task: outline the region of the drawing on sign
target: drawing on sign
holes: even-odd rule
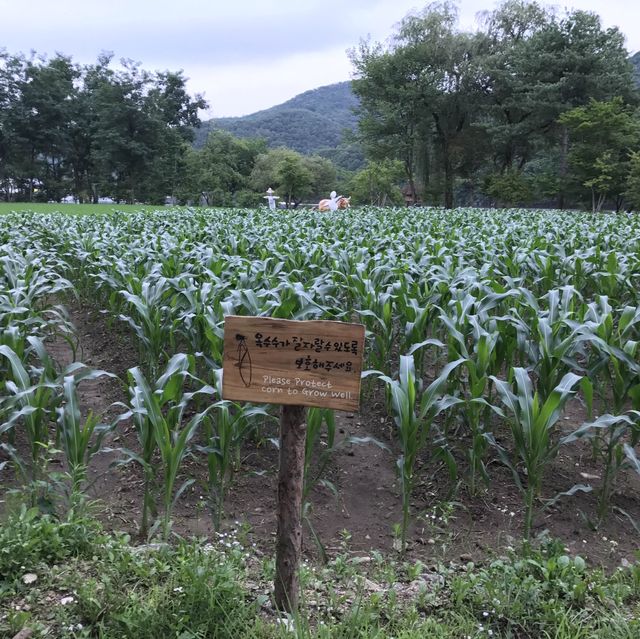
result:
[[[252,380],[252,363],[245,336],[240,334],[236,334],[236,339],[238,342],[238,346],[237,353],[238,361],[237,365],[242,381],[247,388],[250,387]]]

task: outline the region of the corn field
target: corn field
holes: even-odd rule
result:
[[[67,485],[71,505],[81,503],[93,458],[124,423],[135,427],[137,446],[118,449],[118,464],[137,464],[145,477],[140,533],[170,535],[173,506],[194,479],[181,480],[180,468],[188,455],[202,460],[208,471],[209,508],[216,527],[223,521],[225,497],[241,467],[242,449],[277,415],[273,407],[234,404],[221,398],[222,336],[226,314],[300,319],[330,319],[363,323],[368,331],[363,401],[378,395],[395,427],[389,464],[395,463],[402,506],[401,549],[406,547],[412,516],[411,497],[421,476],[445,468],[453,489],[474,496],[491,495],[493,468],[507,468],[522,496],[525,539],[531,535],[536,516],[552,501],[579,499],[582,492],[597,492],[599,519],[608,517],[621,473],[640,473],[640,216],[594,215],[556,211],[456,209],[366,209],[336,215],[262,210],[162,210],[150,213],[77,216],[19,213],[0,218],[0,481],[20,484],[35,504],[49,492],[53,481],[47,462],[54,450],[64,455],[64,474],[54,480]],[[50,343],[63,339],[76,352],[77,337],[65,307],[77,297],[105,314],[110,325],[126,326],[139,350],[139,363],[121,380],[127,399],[118,406],[120,416],[108,423],[78,406],[78,389],[85,380],[114,374],[75,362],[65,368],[50,355]],[[544,494],[545,474],[561,448],[582,439],[600,466],[600,480],[591,484],[577,476],[563,495]],[[325,468],[334,447],[334,415],[313,410],[308,417],[315,442],[323,429],[329,442],[312,467]],[[561,420],[569,405],[578,406],[585,419],[569,432]],[[310,470],[307,484],[323,480]]]

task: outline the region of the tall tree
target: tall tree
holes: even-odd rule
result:
[[[331,162],[318,156],[304,156],[292,150],[283,148],[269,150],[257,157],[250,179],[250,185],[255,191],[263,192],[270,187],[274,187],[288,205],[299,203],[304,197],[324,197],[335,187],[336,171]]]
[[[353,89],[360,98],[365,122],[362,132],[365,138],[378,131],[388,131],[400,139],[403,158],[409,174],[413,174],[420,157],[428,157],[430,148],[434,151],[439,169],[443,177],[443,204],[448,208],[453,207],[454,177],[467,160],[465,142],[482,96],[483,79],[479,62],[481,40],[477,36],[460,32],[457,28],[457,11],[453,4],[446,2],[429,5],[422,13],[405,17],[391,47],[386,50],[379,45],[372,47],[365,43],[351,55],[357,74]]]
[[[608,198],[612,198],[617,212],[621,208],[629,174],[632,164],[632,152],[640,150],[640,121],[632,108],[625,105],[621,97],[617,97],[610,101],[602,102],[591,100],[588,105],[575,108],[563,114],[559,120],[560,124],[567,127],[570,137],[569,163],[573,180],[581,187],[588,189],[591,195],[592,211],[599,212]]]
[[[184,89],[185,79],[181,73],[152,74],[142,69],[139,64],[126,60],[121,61],[122,68],[115,70],[110,67],[111,56],[103,56],[88,75],[88,85],[93,97],[92,106],[95,114],[92,156],[100,176],[100,190],[127,201],[160,201],[175,190],[178,167],[186,151],[184,143],[192,137],[190,127],[198,123],[197,112],[207,105],[200,95],[191,100]]]
[[[193,149],[188,152],[187,169],[181,190],[181,199],[196,201],[203,199],[207,206],[228,206],[248,204],[250,200],[249,195],[249,179],[258,155],[266,152],[266,144],[263,140],[240,139],[223,130],[215,130],[210,133],[204,146],[198,150]]]

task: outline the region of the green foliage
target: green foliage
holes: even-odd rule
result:
[[[266,144],[260,140],[241,140],[224,131],[215,130],[210,132],[204,146],[197,150],[193,149],[188,152],[186,175],[178,190],[178,196],[183,201],[201,202],[208,206],[230,206],[247,204],[244,193],[248,188],[250,175],[258,155],[266,151]],[[258,200],[254,200],[251,204],[256,204]]]
[[[266,577],[232,534],[228,543],[181,542],[172,547],[167,545],[131,547],[126,537],[103,535],[93,522],[55,522],[23,511],[6,529],[0,529],[0,558],[7,559],[9,547],[17,561],[1,566],[0,597],[5,612],[0,618],[0,634],[12,637],[26,627],[37,637],[53,636],[71,639],[94,637],[175,637],[252,639],[291,636],[313,639],[379,637],[458,639],[465,636],[524,637],[552,636],[561,639],[629,639],[637,635],[640,570],[638,563],[607,576],[602,570],[590,568],[580,556],[567,555],[562,543],[545,539],[525,553],[508,552],[483,565],[470,564],[425,572],[423,564],[399,564],[377,555],[366,573],[358,559],[342,554],[321,570],[310,566],[302,570],[303,608],[289,620],[293,631],[260,610],[267,601],[261,590],[268,587]],[[380,590],[370,593],[364,584],[381,583]],[[31,581],[22,581],[30,570]]]
[[[399,185],[404,176],[404,168],[400,161],[384,160],[380,162],[371,162],[363,169],[358,172],[351,178],[349,190],[355,204],[368,204],[378,206],[399,205],[403,204],[403,197]]]
[[[10,513],[0,526],[0,594],[3,587],[27,572],[33,570],[41,563],[52,564],[73,556],[90,556],[100,539],[101,528],[95,520],[76,516],[72,513],[67,520],[59,521],[49,515],[42,515],[37,508],[29,508],[22,506],[19,510]]]
[[[569,161],[572,167],[575,180],[592,192],[592,208],[594,212],[600,211],[607,197],[612,197],[617,203],[615,210],[619,210],[627,184],[628,175],[631,169],[630,162],[630,152],[640,145],[640,122],[632,109],[624,105],[622,98],[618,97],[608,102],[598,102],[592,99],[588,105],[575,108],[565,113],[559,118],[559,122],[568,128],[571,138]]]
[[[501,173],[496,173],[487,177],[484,189],[487,194],[497,203],[502,206],[525,205],[531,201],[533,197],[533,190],[529,179],[520,171],[513,169],[508,169]]]
[[[290,149],[278,148],[257,156],[250,178],[250,184],[254,190],[263,193],[270,187],[275,189],[279,195],[288,206],[309,197],[318,199],[326,196],[334,187],[336,179],[336,172],[331,162],[318,156],[306,157]]]
[[[184,168],[184,159],[193,126],[198,124],[197,112],[207,106],[201,96],[190,97],[185,90],[186,79],[181,72],[147,72],[129,61],[124,61],[120,69],[111,69],[111,55],[101,55],[95,64],[86,66],[75,65],[70,58],[58,54],[54,58],[13,56],[3,51],[0,56],[0,193],[7,199],[34,201],[59,200],[70,193],[83,202],[97,201],[99,195],[130,202],[139,201],[162,202],[166,196],[174,193]]]
[[[636,210],[640,209],[640,151],[632,151],[629,157],[629,171],[626,183],[626,190],[624,194],[630,209]]]
[[[245,596],[240,581],[242,574],[237,557],[225,557],[219,551],[191,543],[181,543],[175,549],[153,550],[137,555],[126,546],[109,549],[102,564],[104,572],[86,580],[77,589],[76,614],[101,637],[120,636],[152,639],[162,636],[229,638],[247,636],[251,623],[252,608],[245,601]]]
[[[565,554],[562,543],[543,539],[542,547],[519,556],[498,559],[479,569],[470,568],[462,574],[454,576],[450,585],[455,608],[466,610],[476,618],[483,628],[484,633],[507,637],[528,636],[580,637],[585,639],[593,637],[631,637],[637,622],[626,620],[625,607],[631,604],[638,570],[627,576],[619,572],[610,577],[597,570],[589,570],[581,557]],[[600,615],[605,614],[599,607],[604,599],[610,602],[611,617],[606,624]]]
[[[617,28],[604,29],[597,14],[576,10],[558,13],[537,3],[512,0],[484,13],[481,28],[472,35],[458,28],[456,6],[449,2],[434,3],[404,19],[388,45],[363,42],[350,53],[355,70],[354,91],[360,99],[360,136],[370,159],[396,158],[403,162],[410,189],[451,208],[455,192],[475,202],[480,190],[500,204],[514,205],[556,196],[562,208],[569,196],[576,197],[569,191],[566,124],[557,118],[570,109],[585,107],[590,100],[609,101],[620,95],[624,105],[636,103],[637,91],[622,34]],[[598,193],[620,194],[617,150],[608,155],[598,152],[600,168],[596,175],[581,176],[579,169],[571,172],[583,189],[585,181]],[[544,172],[538,173],[540,165],[548,165]],[[546,195],[537,189],[544,184]]]

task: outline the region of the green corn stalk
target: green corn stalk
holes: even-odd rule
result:
[[[630,398],[640,390],[640,365],[637,360],[640,349],[640,307],[625,307],[617,319],[606,297],[599,297],[597,301],[589,304],[583,323],[576,323],[576,327],[580,334],[580,339],[591,346],[592,351],[586,366],[589,379],[594,380],[598,379],[602,382],[594,386],[605,411],[615,415],[621,414]]]
[[[391,411],[396,424],[400,447],[402,453],[397,462],[401,483],[403,516],[401,526],[401,553],[406,551],[406,539],[410,515],[410,502],[416,478],[416,463],[418,454],[423,450],[430,438],[435,418],[442,412],[454,405],[460,403],[460,399],[443,394],[451,375],[465,360],[459,359],[446,365],[436,379],[418,396],[413,355],[402,355],[400,359],[399,379],[392,379],[384,375],[379,376],[391,390]],[[449,452],[440,447],[439,453],[444,454]],[[448,463],[453,463],[453,458],[449,455]]]
[[[7,359],[13,379],[5,381],[5,387],[8,394],[3,401],[4,422],[0,427],[0,434],[10,432],[19,424],[23,425],[30,453],[28,466],[20,461],[14,448],[9,449],[17,470],[23,481],[35,484],[44,478],[48,451],[50,443],[49,426],[52,421],[57,400],[55,383],[45,381],[42,376],[38,383],[33,384],[24,364],[13,350],[5,345],[0,345],[0,355]]]
[[[235,472],[239,471],[241,446],[255,428],[257,418],[276,420],[265,408],[252,406],[247,404],[242,405],[226,400],[220,400],[211,405],[211,411],[202,422],[203,439],[206,445],[195,448],[206,455],[208,474],[208,484],[209,500],[212,522],[216,530],[220,529],[224,512],[225,499]],[[222,387],[222,370],[216,370],[215,375],[215,393],[220,398]]]
[[[104,438],[111,428],[107,425],[100,424],[98,417],[91,412],[87,414],[83,425],[82,421],[77,388],[80,378],[70,375],[63,378],[63,402],[57,409],[57,420],[60,438],[71,480],[72,488],[72,495],[78,497],[84,492],[88,466],[92,457],[99,452]],[[103,371],[86,371],[82,372],[82,379],[92,379],[105,375],[114,376]]]
[[[491,376],[502,402],[510,414],[508,421],[513,439],[514,449],[512,454],[525,466],[527,477],[526,487],[523,486],[516,468],[517,460],[510,460],[505,450],[498,446],[494,439],[490,438],[491,443],[497,448],[502,460],[512,471],[516,485],[524,495],[525,505],[524,538],[529,541],[534,515],[534,503],[540,492],[545,469],[557,454],[559,443],[554,437],[554,428],[568,399],[573,396],[575,387],[582,377],[568,372],[545,401],[541,402],[538,393],[534,393],[530,377],[525,369],[516,366],[511,372],[513,380],[514,392],[509,383]],[[494,410],[504,418],[505,414],[495,405]]]
[[[199,393],[212,394],[214,389],[206,385],[191,393],[184,393],[185,380],[193,378],[190,373],[194,366],[194,357],[183,354],[176,354],[169,361],[162,375],[151,386],[138,366],[128,371],[129,381],[130,409],[117,420],[121,421],[132,417],[135,426],[141,450],[141,454],[125,449],[119,449],[126,454],[122,464],[134,460],[142,466],[144,474],[144,490],[140,532],[142,538],[149,535],[149,517],[156,513],[154,490],[158,472],[162,472],[163,517],[161,521],[163,535],[166,539],[170,532],[172,510],[175,502],[192,481],[185,482],[174,494],[174,489],[180,464],[188,451],[188,445],[199,425],[205,417],[207,411],[197,414],[188,421],[186,425],[182,424],[185,410],[192,397]],[[154,456],[157,450],[161,463],[156,462]]]
[[[640,439],[640,411],[632,410],[624,414],[618,415],[604,414],[594,421],[585,423],[573,432],[561,440],[561,444],[565,444],[580,440],[587,440],[598,439],[598,445],[594,447],[597,451],[603,465],[603,477],[598,499],[598,521],[603,522],[609,511],[616,478],[622,469],[629,467],[629,457],[625,453],[625,446],[636,447]]]
[[[477,495],[477,480],[480,476],[486,483],[489,479],[485,464],[488,447],[487,433],[488,417],[486,409],[489,405],[485,395],[490,392],[489,386],[491,382],[489,373],[494,370],[493,361],[493,355],[498,339],[498,334],[482,332],[478,337],[471,358],[465,359],[464,364],[468,373],[468,391],[465,401],[465,412],[471,436],[471,446],[467,452],[469,463],[469,491],[471,495]]]
[[[359,310],[358,313],[362,319],[372,340],[372,347],[370,351],[370,360],[372,368],[379,370],[388,375],[390,374],[390,358],[395,336],[393,310],[393,298],[389,293],[380,294],[372,303],[372,307]]]
[[[131,327],[140,341],[141,350],[147,363],[147,367],[152,378],[156,377],[158,371],[174,344],[173,336],[175,325],[177,321],[172,315],[172,311],[167,301],[167,297],[170,293],[170,288],[166,278],[161,277],[154,281],[143,280],[139,294],[132,293],[127,290],[121,290],[120,294],[126,301],[132,311],[131,315],[120,314],[120,319],[128,323]]]

